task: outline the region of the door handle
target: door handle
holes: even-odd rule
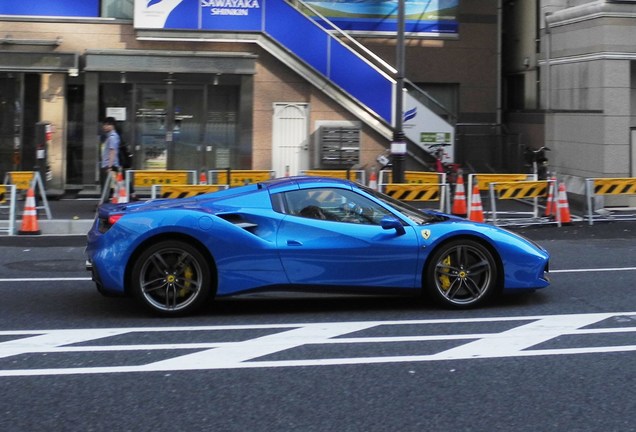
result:
[[[290,246],[302,246],[302,243],[300,241],[294,240],[287,240],[287,245]]]

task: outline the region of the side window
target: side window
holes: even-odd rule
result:
[[[371,200],[350,190],[331,188],[322,188],[318,189],[307,189],[291,191],[284,194],[285,209],[286,213],[302,217],[331,221],[360,224],[379,225],[382,217],[390,213],[382,207]]]

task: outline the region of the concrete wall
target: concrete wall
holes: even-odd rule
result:
[[[557,171],[565,176],[569,183],[569,191],[582,192],[584,177],[630,177],[634,172],[632,157],[633,145],[630,140],[630,127],[636,124],[633,106],[634,92],[634,77],[632,65],[636,59],[636,5],[620,3],[590,2],[576,2],[576,6],[554,11],[547,19],[549,27],[541,38],[544,58],[541,79],[543,85],[542,104],[548,111],[546,115],[546,144],[553,149],[551,163]]]

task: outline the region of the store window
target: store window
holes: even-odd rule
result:
[[[134,0],[101,0],[101,17],[106,18],[128,19],[132,20],[134,11]]]

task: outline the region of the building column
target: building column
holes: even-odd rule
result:
[[[86,72],[84,79],[84,99],[83,103],[84,107],[83,112],[83,150],[82,173],[82,182],[85,186],[98,188],[99,182],[99,155],[98,151],[99,147],[99,77],[98,73],[90,72]]]
[[[40,98],[40,117],[42,121],[50,123],[52,128],[52,138],[47,151],[48,166],[51,171],[52,177],[49,181],[43,179],[47,193],[63,193],[66,179],[66,150],[65,145],[66,139],[65,120],[66,106],[65,75],[60,73],[44,73],[41,75]]]

